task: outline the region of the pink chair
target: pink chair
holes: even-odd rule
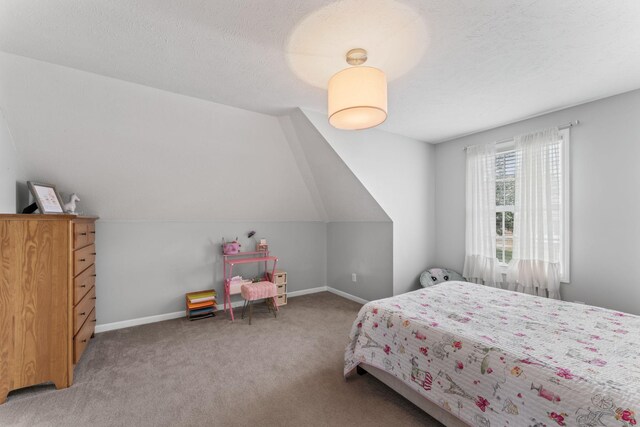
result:
[[[252,309],[253,301],[263,299],[271,299],[274,310],[273,311],[274,315],[277,319],[277,314],[278,308],[276,299],[277,291],[276,284],[268,281],[259,282],[248,284],[243,284],[241,287],[241,294],[244,300],[245,300],[242,313],[242,317],[243,319],[247,305],[249,306],[249,325],[251,324],[252,314]],[[272,310],[268,300],[267,302],[267,306],[270,312]]]

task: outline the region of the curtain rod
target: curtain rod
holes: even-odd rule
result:
[[[579,124],[581,122],[578,120],[574,120],[574,121],[561,125],[558,126],[558,129],[561,130],[565,129],[570,128]],[[510,137],[512,138],[507,138],[502,140],[496,141],[496,144],[503,144],[508,143],[514,141],[514,137]],[[465,146],[464,148],[465,152],[470,146]]]

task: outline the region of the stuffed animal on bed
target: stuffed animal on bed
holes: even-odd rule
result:
[[[432,268],[423,272],[420,277],[420,284],[424,287],[428,287],[440,283],[447,281],[464,281],[463,277],[458,273],[452,270],[437,268]]]

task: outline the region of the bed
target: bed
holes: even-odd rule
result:
[[[446,282],[432,287],[369,303],[362,307],[351,329],[350,342],[345,352],[344,377],[350,377],[359,366],[372,374],[448,426],[470,425],[483,427],[496,426],[635,426],[640,408],[640,317],[601,308],[548,299],[465,282]]]

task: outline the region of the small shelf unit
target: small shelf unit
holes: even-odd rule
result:
[[[276,284],[277,288],[277,294],[276,301],[278,306],[282,306],[287,304],[287,272],[280,270],[276,270],[272,273],[267,273],[268,280]]]
[[[215,316],[215,310],[217,309],[216,294],[216,290],[205,290],[201,291],[198,291],[186,293],[185,295],[186,317],[190,320],[196,320]]]

